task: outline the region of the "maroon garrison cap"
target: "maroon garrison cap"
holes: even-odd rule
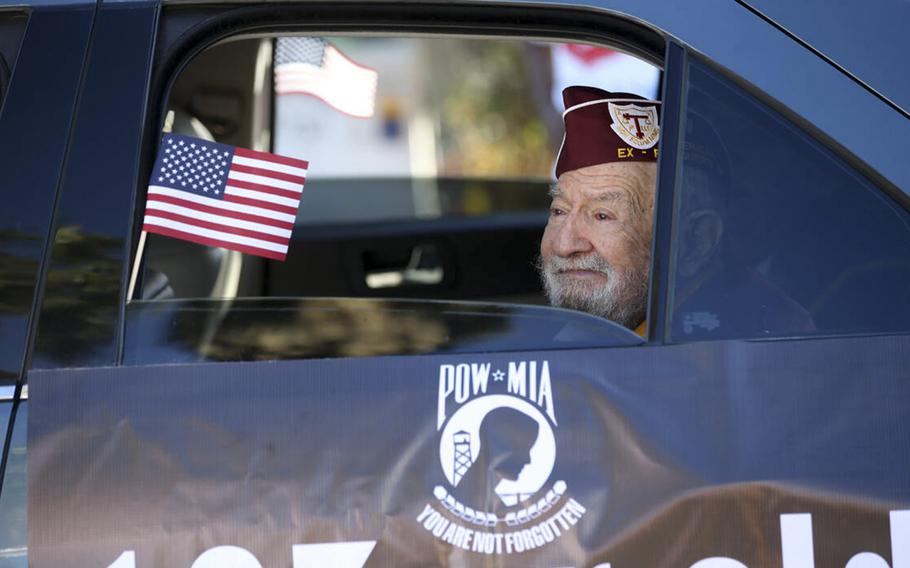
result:
[[[571,86],[562,91],[566,110],[562,114],[565,122],[565,135],[557,160],[555,173],[557,178],[565,172],[593,165],[615,162],[656,162],[658,153],[660,102],[629,93],[613,93],[593,87],[581,86]]]

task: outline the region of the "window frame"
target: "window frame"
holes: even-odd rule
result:
[[[685,45],[633,19],[585,8],[542,6],[489,6],[467,5],[431,7],[427,6],[361,3],[333,5],[324,3],[304,6],[223,6],[167,5],[157,37],[156,54],[145,71],[155,75],[143,101],[143,122],[133,185],[124,189],[140,197],[126,209],[111,211],[113,215],[132,216],[132,228],[125,240],[119,296],[113,308],[119,310],[113,338],[106,338],[117,344],[117,355],[106,364],[122,366],[125,325],[125,290],[142,216],[141,195],[152,164],[162,122],[167,91],[180,68],[194,53],[242,28],[250,32],[262,31],[263,22],[289,17],[315,18],[306,26],[294,26],[293,30],[348,32],[386,30],[403,32],[446,33],[456,29],[473,36],[480,31],[495,31],[504,36],[526,36],[528,22],[534,23],[536,32],[545,37],[598,43],[608,40],[616,44],[622,36],[628,50],[643,53],[635,44],[646,36],[660,37],[666,48],[666,61],[649,56],[664,66],[664,101],[661,120],[666,130],[659,168],[649,300],[649,345],[664,345],[667,333],[669,261],[672,257],[672,219],[678,161],[670,152],[678,153],[680,122],[683,116],[685,86],[684,63],[689,55],[698,56]],[[907,207],[910,197],[812,125],[752,85],[706,58],[706,62],[715,67],[732,81],[746,86],[747,91],[818,139],[826,148],[849,158],[848,162]],[[15,405],[19,405],[24,375],[31,365],[25,360],[18,384]],[[37,292],[31,318],[37,322],[42,303],[42,292]],[[6,439],[7,445],[14,428],[24,426],[24,422],[15,422],[15,409],[10,417]],[[460,27],[449,28],[456,19],[447,20],[445,14],[460,14]],[[26,349],[29,353],[34,344],[35,326],[33,322]],[[365,13],[378,16],[369,24],[355,24],[351,20],[366,20]],[[42,276],[55,270],[44,261],[40,269]],[[604,28],[616,25],[618,36],[609,36]],[[243,21],[249,14],[259,14],[259,21]],[[114,6],[118,9],[131,9],[126,6]],[[0,467],[0,489],[3,480]]]
[[[163,12],[149,98],[150,102],[140,163],[140,180],[148,178],[166,114],[168,97],[180,74],[194,57],[208,48],[228,38],[283,33],[335,35],[390,34],[424,37],[438,36],[587,42],[615,46],[662,69],[664,90],[673,81],[683,81],[678,72],[671,77],[666,72],[666,58],[671,45],[677,46],[675,53],[685,53],[682,46],[654,28],[617,14],[572,7],[451,4],[440,6],[403,6],[385,2],[364,4],[324,4],[277,6],[240,6],[233,8],[202,6],[168,6]],[[130,266],[134,260],[144,212],[143,187],[139,187],[134,210]],[[650,290],[648,318],[649,329],[655,329],[651,319],[666,311],[666,307],[653,307],[653,298],[666,297],[665,282],[655,279]],[[658,258],[669,260],[668,242],[658,244],[655,238],[652,253],[652,266]],[[121,348],[115,365],[123,365],[126,318],[124,310],[118,342]],[[662,104],[662,122],[669,115],[679,116],[681,101]],[[661,154],[657,167],[675,169],[671,159]],[[663,344],[662,335],[650,332],[647,344]],[[655,217],[651,231],[670,219]],[[662,193],[672,198],[672,181]],[[680,83],[675,89],[680,92],[684,87]]]

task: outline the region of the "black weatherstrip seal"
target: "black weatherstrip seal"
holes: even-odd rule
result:
[[[124,241],[124,256],[127,260],[122,267],[121,280],[120,300],[118,304],[118,323],[115,342],[115,357],[116,365],[122,365],[124,348],[127,303],[132,299],[127,296],[133,265],[136,260],[134,253],[138,254],[137,237],[141,232],[142,222],[142,217],[136,214],[141,210],[144,215],[144,204],[143,199],[147,190],[140,180],[146,179],[147,170],[142,168],[143,160],[147,158],[143,141],[145,135],[145,128],[141,128],[135,147],[140,156],[137,162],[133,187],[138,188],[134,191],[130,211],[134,212],[131,218],[131,227],[127,237]],[[161,19],[161,4],[158,2],[154,26],[156,31],[152,35],[146,66],[146,97],[143,104],[142,117],[142,125],[148,126],[150,109],[149,100],[150,87],[153,75],[153,67],[158,36],[158,29]],[[136,285],[136,289],[141,291],[142,275],[144,268],[144,258],[139,260],[141,264]]]
[[[612,45],[659,66],[666,51],[667,37],[657,29],[618,14],[598,9],[573,6],[543,6],[531,3],[508,3],[489,5],[461,2],[442,4],[388,2],[338,2],[310,2],[302,5],[281,3],[239,4],[230,6],[200,3],[166,4],[162,8],[154,51],[152,74],[139,167],[139,179],[147,179],[152,167],[166,113],[166,104],[177,78],[193,58],[209,47],[232,36],[248,34],[255,35],[334,33],[427,33],[443,35],[486,36],[490,38],[541,38]],[[129,251],[136,251],[144,210],[144,195],[140,188],[133,212],[133,227]],[[116,361],[120,364],[123,358],[126,311],[122,305]]]
[[[685,88],[687,77],[687,56],[685,48],[670,40],[666,50],[663,92],[659,156],[657,178],[657,188],[654,207],[655,216],[651,255],[652,261],[649,289],[650,290],[647,339],[650,344],[663,343],[668,336],[670,318],[669,313],[672,298],[671,281],[673,250],[673,223],[675,216],[674,204],[679,167],[685,109]]]

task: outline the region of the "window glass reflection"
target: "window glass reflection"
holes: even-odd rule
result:
[[[674,228],[676,241],[671,338],[675,341],[706,339],[778,337],[819,334],[896,332],[910,330],[910,214],[887,195],[799,129],[698,62],[690,64],[690,81],[685,122],[683,163]]]
[[[12,384],[15,380],[22,360],[23,328],[25,305],[30,305],[33,292],[33,283],[28,281],[28,277],[37,271],[37,255],[40,251],[40,242],[19,229],[18,220],[0,218],[0,337],[8,339],[0,343],[0,384]],[[27,19],[23,14],[7,13],[0,15],[0,110],[9,84]],[[16,197],[0,193],[0,197],[16,205]],[[10,133],[0,132],[1,137]]]

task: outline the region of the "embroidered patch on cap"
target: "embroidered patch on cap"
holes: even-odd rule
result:
[[[623,141],[634,148],[642,150],[652,148],[659,140],[659,131],[657,109],[654,105],[645,107],[634,104],[620,104],[609,102],[608,106],[610,114],[613,120],[611,128]]]

